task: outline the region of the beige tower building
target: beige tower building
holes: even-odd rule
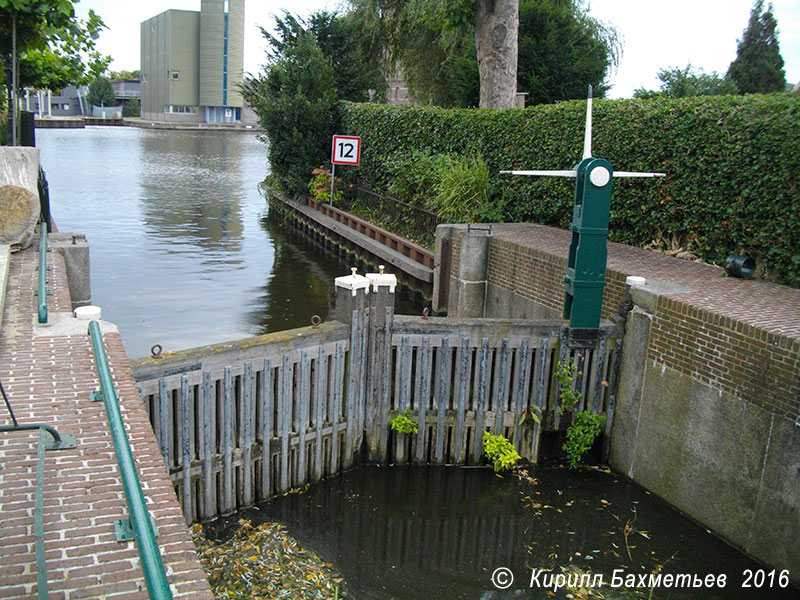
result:
[[[158,121],[219,123],[240,121],[243,100],[240,89],[243,79],[244,0],[201,0],[201,11],[168,10],[141,23],[141,119]]]

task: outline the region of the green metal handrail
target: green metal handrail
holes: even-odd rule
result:
[[[47,270],[46,262],[47,246],[47,239],[48,227],[46,222],[41,222],[41,234],[39,252],[40,253],[39,260],[38,295],[38,323],[47,323],[48,319],[47,296],[47,280],[46,276]]]
[[[149,596],[153,600],[171,600],[172,596],[156,541],[152,523],[146,508],[144,497],[125,430],[111,376],[104,347],[99,322],[91,321],[89,325],[89,333],[91,337],[98,376],[109,422],[117,460],[130,514],[130,519],[144,574]]]

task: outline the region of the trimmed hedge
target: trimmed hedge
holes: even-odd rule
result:
[[[616,179],[613,189],[610,229],[612,240],[643,246],[655,240],[686,246],[706,261],[722,264],[729,253],[746,253],[755,258],[771,278],[794,286],[800,285],[800,95],[776,94],[637,100],[595,100],[594,109],[593,155],[605,158],[618,170],[667,172],[666,179]],[[519,177],[498,174],[503,169],[566,169],[578,163],[582,154],[585,101],[568,102],[507,110],[446,109],[346,103],[342,108],[341,132],[362,137],[362,166],[350,172],[377,189],[387,189],[389,168],[416,150],[427,153],[451,153],[482,156],[490,170],[490,202],[503,211],[506,221],[531,221],[567,228],[572,215],[573,181],[564,179]]]

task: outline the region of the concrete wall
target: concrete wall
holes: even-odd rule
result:
[[[796,581],[800,570],[800,417],[792,418],[773,406],[774,397],[763,397],[761,403],[725,388],[713,375],[713,366],[709,360],[707,378],[682,372],[666,351],[656,346],[665,326],[665,291],[651,285],[630,291],[635,307],[628,317],[610,458],[611,465],[755,557],[778,568],[789,569]],[[792,384],[777,373],[752,374],[743,360],[728,368],[738,369],[755,379],[762,379],[765,388]],[[786,356],[796,367],[800,344],[796,343]],[[734,342],[740,349],[742,342]]]
[[[624,340],[622,370],[611,442],[610,465],[661,497],[756,558],[778,569],[789,569],[794,580],[800,580],[800,312],[800,290],[758,281],[745,281],[722,277],[721,269],[611,243],[602,316],[629,309]],[[487,317],[535,318],[561,316],[569,232],[535,225],[493,225],[485,260],[485,294],[466,303],[461,296],[470,288],[470,278],[461,264],[467,254],[474,260],[474,252],[464,245],[469,235],[465,226],[441,226],[437,233],[450,238],[447,244],[437,239],[434,308],[454,317],[479,310]],[[649,283],[626,294],[625,276],[646,274]],[[443,281],[449,279],[449,298]]]

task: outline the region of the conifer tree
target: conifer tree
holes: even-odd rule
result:
[[[767,93],[785,91],[786,80],[783,68],[784,62],[780,54],[777,36],[777,23],[772,11],[772,3],[764,11],[763,0],[756,0],[751,11],[748,27],[744,30],[742,39],[738,41],[737,57],[730,65],[727,76],[734,81],[741,93]]]

